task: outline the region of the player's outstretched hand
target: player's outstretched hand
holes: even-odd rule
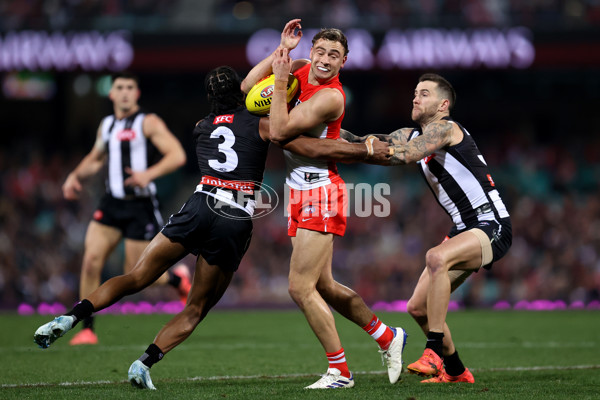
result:
[[[288,22],[285,26],[281,34],[280,48],[281,46],[290,50],[294,49],[298,44],[302,36],[301,25],[301,19],[293,19]]]

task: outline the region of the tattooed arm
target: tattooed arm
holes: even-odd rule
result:
[[[340,129],[340,137],[345,140],[351,143],[359,142],[363,142],[370,136],[375,136],[381,141],[389,143],[391,145],[397,145],[402,144],[407,142],[408,136],[412,130],[411,128],[402,128],[387,134],[371,134],[364,136],[358,136],[344,129]]]
[[[366,140],[367,136],[362,137],[355,135],[349,131],[348,131],[344,129],[340,129],[340,138],[345,140],[350,143],[358,143],[363,142]]]
[[[371,134],[364,136],[358,136],[344,129],[340,129],[340,138],[350,143],[360,143],[365,142],[368,137],[372,136],[377,137],[380,141],[385,142],[391,144],[389,137],[391,135],[379,134]]]
[[[443,120],[430,123],[423,132],[423,134],[407,142],[408,135],[410,131],[404,133],[404,136],[395,141],[391,142],[394,146],[394,153],[389,160],[389,165],[397,165],[406,164],[418,161],[438,150],[453,143],[453,131],[455,124]],[[407,128],[399,130],[404,132]]]
[[[377,163],[383,165],[401,165],[416,162],[431,154],[437,150],[462,140],[462,132],[456,127],[457,134],[453,134],[456,125],[449,121],[441,120],[429,124],[425,129],[422,135],[408,141],[409,136],[413,130],[412,128],[402,128],[394,131],[389,134],[373,134],[380,140],[384,142],[388,142],[394,150],[394,154],[384,163]],[[361,137],[353,134],[347,130],[341,129],[340,137],[350,142],[364,142],[369,135]]]

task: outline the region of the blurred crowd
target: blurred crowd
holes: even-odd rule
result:
[[[198,32],[219,31],[246,31],[264,27],[281,28],[282,21],[293,18],[302,18],[306,26],[335,26],[343,29],[353,27],[378,31],[395,27],[405,28],[436,25],[442,27],[525,26],[537,29],[563,29],[592,27],[600,23],[600,3],[596,0],[412,0],[266,0],[254,1],[232,0],[67,0],[3,0],[0,4],[0,31],[27,29],[69,30],[76,29],[126,29],[140,32],[190,30]]]
[[[582,29],[600,27],[600,0],[330,0],[264,0],[260,1],[212,0],[5,0],[0,1],[0,40],[9,31],[30,29],[52,31],[125,29],[135,32],[248,33],[267,26],[279,30],[287,19],[301,17],[305,26],[335,26],[343,29],[364,28],[377,33],[392,27],[404,29],[425,26],[453,27],[508,26],[524,25],[539,30]],[[540,299],[589,302],[600,298],[600,142],[598,132],[592,132],[575,147],[526,140],[527,135],[506,133],[492,145],[480,144],[512,217],[514,238],[510,252],[489,271],[479,271],[453,296],[457,301],[469,306],[489,306],[500,300],[511,302]],[[15,135],[13,145],[0,147],[0,309],[14,309],[21,303],[35,304],[58,302],[70,306],[77,298],[85,231],[103,185],[100,179],[89,184],[80,202],[65,202],[60,188],[67,174],[85,154],[65,148],[63,155],[45,151],[32,139],[21,143]],[[390,183],[391,214],[386,218],[350,216],[346,237],[335,240],[333,265],[336,279],[356,289],[368,303],[408,299],[423,268],[425,251],[442,240],[450,228],[450,221],[437,204],[414,167],[388,168],[364,165],[340,166],[347,183]],[[239,307],[256,305],[287,306],[292,304],[287,291],[287,274],[291,248],[282,204],[272,213],[255,221],[253,242],[221,304]],[[177,210],[196,186],[195,161],[191,156],[188,167],[162,183],[163,217]],[[585,91],[558,92],[559,86],[549,86],[541,72],[534,86],[543,92],[529,101],[555,96],[571,96],[573,92],[594,99],[597,91],[586,75],[567,77],[586,81]],[[365,113],[375,115],[371,108],[382,108],[384,115],[397,116],[396,104],[388,100],[392,95],[379,87],[366,96],[371,99]],[[276,157],[264,178],[283,197],[283,162]],[[134,297],[150,301],[177,299],[173,291],[151,287]],[[122,272],[122,251],[117,251],[109,260],[103,274],[103,280]],[[483,98],[494,98],[494,85],[481,85]],[[560,125],[560,139],[568,136],[569,123]],[[359,123],[351,113],[345,121]],[[191,268],[193,257],[184,260]],[[567,106],[561,102],[559,107],[564,113]],[[50,141],[40,133],[40,140]]]
[[[375,31],[386,30],[390,28],[409,28],[427,26],[452,27],[525,26],[537,29],[555,29],[592,26],[600,21],[600,4],[594,0],[533,0],[529,1],[509,0],[337,0],[328,1],[308,0],[289,0],[283,1],[273,0],[240,2],[235,0],[216,1],[219,16],[225,17],[229,14],[238,19],[249,18],[257,19],[259,25],[279,26],[282,16],[289,18],[302,18],[306,26],[333,26],[341,28],[363,28]]]
[[[484,307],[504,299],[513,305],[519,301],[540,299],[587,302],[599,299],[600,279],[600,191],[596,182],[600,172],[600,146],[596,142],[580,152],[549,144],[532,146],[507,139],[507,146],[482,149],[512,217],[514,237],[513,245],[508,254],[489,271],[479,271],[452,297],[465,306]],[[100,181],[86,185],[88,189],[80,202],[67,202],[62,198],[61,187],[66,175],[84,154],[74,154],[69,158],[44,154],[35,144],[29,143],[18,149],[0,149],[0,309],[14,309],[21,303],[36,304],[58,302],[68,306],[76,302],[85,231],[102,186]],[[422,270],[426,250],[440,241],[450,229],[450,221],[433,198],[413,166],[390,168],[365,165],[341,166],[342,175],[350,184],[383,182],[391,185],[390,216],[361,218],[351,213],[347,235],[335,240],[333,265],[336,278],[359,292],[368,303],[408,299]],[[288,306],[292,304],[287,291],[287,275],[291,246],[286,231],[287,222],[281,203],[274,212],[256,220],[251,246],[221,304],[225,306]],[[188,170],[180,180],[179,190],[163,204],[165,217],[176,210],[193,190],[197,176]],[[269,164],[265,182],[282,193],[283,172],[279,161]],[[177,298],[173,290],[148,288],[133,299],[156,301]],[[121,253],[108,261],[103,278],[121,273]],[[191,267],[193,258],[183,260]],[[273,147],[273,154],[282,151]]]

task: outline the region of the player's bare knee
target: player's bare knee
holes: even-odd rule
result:
[[[129,279],[129,285],[133,286],[138,291],[143,289],[148,286],[154,282],[154,280],[152,276],[146,273],[144,273],[142,269],[134,269],[134,270],[123,275]]]
[[[406,304],[406,310],[414,319],[418,321],[423,318],[427,319],[427,304],[423,304],[423,302],[417,300],[413,297],[411,297]]]
[[[446,264],[445,258],[442,252],[435,248],[429,250],[426,254],[426,264],[428,269],[434,274],[439,273],[445,270]]]
[[[85,254],[84,257],[81,271],[82,275],[99,275],[103,267],[103,257],[97,254],[91,253],[93,254]]]
[[[305,285],[297,285],[292,282],[291,281],[288,288],[288,292],[296,304],[302,308],[306,298],[308,298],[310,291]]]
[[[205,312],[205,303],[197,304],[188,302],[182,311],[185,315],[187,320],[194,326],[195,326],[203,319],[207,312]]]
[[[296,287],[290,284],[288,288],[288,292],[291,298],[297,303],[298,303],[301,298],[302,298],[301,293]]]

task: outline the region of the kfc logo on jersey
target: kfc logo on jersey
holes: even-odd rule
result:
[[[234,114],[230,114],[228,115],[224,115],[216,116],[213,122],[213,124],[228,123],[233,123]]]
[[[116,134],[117,139],[120,141],[130,141],[134,139],[135,139],[136,135],[135,131],[131,129],[124,129]]]

